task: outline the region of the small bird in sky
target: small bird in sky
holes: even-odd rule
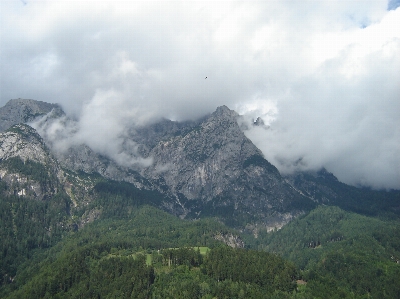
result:
[[[207,76],[204,78],[207,79]]]

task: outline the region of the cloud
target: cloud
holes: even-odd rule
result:
[[[139,146],[135,141],[130,139],[128,132],[133,126],[138,125],[146,118],[145,111],[141,111],[135,107],[131,109],[123,94],[111,90],[107,91],[98,90],[92,100],[84,104],[80,115],[78,119],[72,119],[66,115],[59,117],[53,117],[53,111],[33,122],[31,124],[50,145],[55,152],[63,154],[71,147],[78,147],[84,144],[88,146],[97,153],[111,158],[118,164],[125,167],[138,167],[149,166],[153,163],[151,157],[146,158],[141,156],[138,150]]]
[[[394,10],[398,7],[400,6],[400,0],[389,0],[388,6],[388,10]]]
[[[353,44],[346,47],[336,57],[326,61],[313,75],[303,78],[294,84],[288,95],[280,99],[274,109],[279,111],[272,113],[275,117],[268,121],[270,128],[266,130],[255,126],[245,133],[263,151],[266,157],[284,173],[290,173],[297,170],[315,170],[324,166],[338,176],[340,180],[353,185],[371,186],[377,188],[400,188],[400,120],[398,116],[400,109],[399,95],[400,91],[400,75],[396,70],[400,69],[400,38],[393,38],[383,43],[379,49],[374,47],[367,51],[365,45]]]
[[[262,115],[271,126],[268,132],[246,132],[263,151],[267,158],[278,164],[281,171],[326,166],[345,182],[400,189],[399,157],[395,154],[399,147],[398,122],[394,115],[398,110],[399,84],[398,71],[400,12],[396,1],[379,0],[375,1],[224,1],[41,1],[27,0],[25,5],[19,1],[1,1],[0,103],[4,104],[11,98],[27,98],[60,103],[68,113],[79,120],[76,137],[85,140],[106,153],[121,150],[125,127],[151,122],[162,117],[178,120],[195,119],[224,104],[248,114],[249,119]]]

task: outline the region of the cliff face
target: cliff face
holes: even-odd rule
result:
[[[301,196],[285,182],[276,168],[263,158],[261,151],[243,134],[237,122],[238,114],[225,106],[221,106],[212,114],[183,134],[163,140],[153,147],[149,153],[154,161],[153,165],[143,171],[143,175],[152,181],[162,183],[167,192],[173,194],[186,213],[195,217],[202,214],[216,214],[222,217],[241,217],[245,214],[252,216],[248,218],[262,219],[267,222],[271,215],[278,215],[287,212],[295,212],[288,208],[292,202],[298,200]]]
[[[41,163],[46,163],[48,159],[48,151],[41,137],[34,129],[27,125],[23,124],[18,124],[11,127],[6,131],[0,134],[0,159],[5,160],[14,157],[19,157],[23,160],[30,160]]]
[[[55,221],[53,228],[46,227],[47,230],[56,229],[60,231],[72,229],[82,226],[97,219],[102,212],[96,207],[87,206],[94,200],[91,191],[99,178],[88,175],[77,173],[64,168],[59,163],[36,130],[28,125],[20,123],[12,126],[4,132],[0,133],[0,197],[5,196],[13,208],[4,213],[11,212],[11,218],[15,219],[16,211],[20,213],[26,209],[26,214],[24,219],[34,225],[39,225],[43,229],[43,219],[50,221],[50,218]]]
[[[0,134],[0,180],[6,184],[6,193],[9,195],[17,195],[41,200],[48,199],[57,194],[60,187],[59,177],[61,177],[61,171],[56,160],[52,157],[43,140],[35,130],[29,126],[24,124],[19,124],[13,126],[6,131]]]
[[[23,160],[32,160],[44,165],[50,165],[59,180],[64,182],[63,176],[59,174],[60,167],[76,172],[98,173],[104,178],[133,183],[137,188],[160,191],[168,200],[162,200],[161,208],[181,217],[196,218],[206,216],[215,216],[227,223],[242,227],[248,224],[261,223],[269,227],[279,227],[304,210],[303,203],[310,204],[311,199],[304,197],[286,182],[275,167],[263,158],[263,154],[244,134],[238,124],[239,114],[223,105],[213,113],[197,121],[180,123],[167,120],[141,128],[131,128],[126,141],[133,141],[137,146],[137,153],[153,162],[148,166],[132,166],[118,164],[109,157],[99,154],[84,144],[76,145],[61,152],[53,150],[53,143],[45,139],[49,151],[38,133],[28,126],[19,124],[1,135],[0,158],[19,157]],[[20,111],[3,123],[3,127],[12,122],[27,119],[33,119],[33,115],[38,115],[47,111],[47,116],[40,121],[40,126],[45,126],[59,117],[66,117],[61,109],[56,105],[17,100],[5,105],[13,107],[13,111]],[[20,105],[29,108],[19,109],[14,107]],[[24,115],[21,111],[29,111],[29,115]]]
[[[11,99],[5,106],[0,108],[0,132],[6,130],[10,127],[15,124],[22,123],[26,123],[32,121],[36,118],[44,115],[48,113],[54,109],[55,110],[61,111],[60,105],[27,99]]]

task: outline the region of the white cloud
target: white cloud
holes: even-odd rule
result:
[[[254,128],[246,133],[263,151],[267,158],[283,172],[289,173],[295,170],[319,169],[323,165],[338,176],[340,180],[350,184],[372,186],[378,188],[399,188],[400,184],[400,121],[398,115],[400,111],[400,74],[396,71],[400,69],[400,38],[392,37],[381,45],[370,48],[372,50],[359,49],[358,45],[350,45],[344,49],[334,58],[326,61],[311,76],[305,77],[294,84],[289,94],[278,101],[277,107],[279,111],[276,120],[272,122],[269,130]]]

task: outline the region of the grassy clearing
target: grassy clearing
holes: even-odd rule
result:
[[[199,248],[200,252],[200,254],[204,255],[208,254],[207,253],[210,249],[209,247],[192,247],[197,250],[197,248]]]
[[[109,258],[125,256],[130,256],[134,258],[135,260],[137,257],[137,255],[145,255],[146,257],[146,265],[151,266],[153,261],[152,260],[152,253],[146,253],[142,251],[143,252],[139,252],[128,254],[129,255],[123,254],[122,254],[119,252],[112,253],[108,254],[105,258]],[[199,250],[201,255],[206,255],[210,249],[209,247],[188,247],[195,250]],[[178,248],[167,248],[170,249],[180,249]]]
[[[151,266],[152,264],[152,255],[150,254],[146,254],[146,264],[147,266]]]

